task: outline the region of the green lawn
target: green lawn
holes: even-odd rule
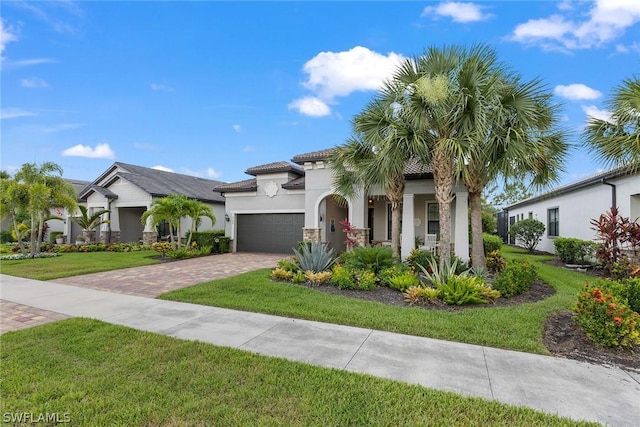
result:
[[[485,400],[436,391],[379,378],[260,356],[237,350],[181,340],[85,319],[71,319],[0,336],[2,376],[0,395],[3,416],[19,413],[58,413],[61,418],[68,416],[72,425],[110,426],[189,425],[197,426],[292,425],[453,425],[502,426],[506,425],[549,426],[591,425]]]
[[[332,295],[301,286],[270,281],[268,268],[225,279],[217,280],[167,293],[159,297],[165,299],[329,322],[434,338],[544,354],[548,353],[542,342],[543,321],[553,312],[570,308],[582,284],[588,277],[583,274],[552,267],[539,262],[551,258],[529,255],[517,249],[503,247],[503,253],[510,258],[526,258],[536,263],[541,277],[556,289],[556,294],[539,302],[511,307],[475,308],[454,312],[407,307],[396,307],[378,303]]]
[[[146,265],[159,263],[160,259],[153,259],[159,254],[151,249],[137,252],[99,252],[77,253],[63,253],[56,257],[18,260],[0,260],[0,273],[15,276],[40,280],[50,280],[65,277]]]

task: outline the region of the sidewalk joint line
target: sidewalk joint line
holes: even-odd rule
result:
[[[487,373],[487,377],[491,394],[492,399],[496,400],[495,399],[491,379],[488,367],[487,359],[485,351],[485,347],[483,345],[482,350],[485,365],[485,369]]]
[[[358,348],[353,354],[349,360],[345,365],[343,369],[345,369],[346,370],[349,365],[358,353],[374,331],[375,330],[371,329],[368,334],[359,346]]]
[[[291,318],[286,317],[282,317],[282,321],[278,322],[269,328],[265,330],[259,334],[251,338],[245,342],[235,348],[240,349],[241,349],[249,343],[254,340],[260,337],[270,331],[277,326],[281,324],[286,321],[291,320]],[[276,317],[281,317],[279,316],[273,316]]]

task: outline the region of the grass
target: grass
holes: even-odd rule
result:
[[[504,247],[503,252],[507,258],[525,258],[537,264],[541,278],[555,288],[556,294],[539,302],[510,307],[482,308],[473,308],[455,312],[436,310],[426,310],[414,307],[398,307],[323,293],[306,287],[272,281],[269,277],[270,270],[266,269],[247,273],[233,277],[209,282],[163,294],[159,297],[163,299],[223,307],[349,325],[407,334],[543,354],[548,354],[542,340],[544,321],[551,313],[571,307],[582,284],[589,277],[584,274],[556,268],[540,262],[552,257],[529,255],[517,249]]]
[[[71,319],[0,336],[2,369],[0,392],[3,418],[17,413],[44,414],[58,413],[61,418],[68,416],[72,425],[112,426],[185,425],[310,425],[483,425],[571,426],[596,424],[580,423],[535,411],[476,398],[472,398],[359,374],[317,367],[196,342],[189,342],[86,319]]]
[[[161,261],[153,258],[159,254],[155,251],[147,250],[136,252],[99,252],[77,253],[63,253],[56,257],[18,260],[6,260],[0,261],[0,273],[15,276],[40,280],[48,280],[79,275],[146,265],[156,264]]]

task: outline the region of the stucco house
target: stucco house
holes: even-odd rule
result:
[[[332,186],[331,172],[326,162],[332,148],[293,156],[292,162],[282,161],[249,168],[246,173],[254,178],[237,182],[221,184],[214,188],[226,197],[226,233],[233,241],[233,251],[247,251],[287,253],[302,239],[328,242],[339,251],[343,249],[346,237],[339,222],[346,218],[356,229],[356,238],[361,245],[391,240],[391,207],[382,191],[373,191],[346,201],[337,197]],[[403,202],[401,253],[405,258],[427,232],[439,234],[440,224],[432,171],[428,166],[415,163],[407,166],[405,173],[407,181]],[[455,199],[452,205],[452,243],[454,254],[465,260],[469,259],[468,215],[468,195],[465,186],[459,185],[454,187]]]
[[[144,225],[140,222],[141,214],[148,209],[154,200],[172,194],[181,194],[207,204],[212,210],[217,220],[215,225],[207,218],[203,218],[199,230],[218,229],[224,228],[224,197],[212,189],[222,182],[118,162],[116,162],[95,180],[78,192],[79,203],[87,207],[90,214],[100,209],[109,209],[110,213],[104,214],[111,223],[101,225],[95,236],[97,241],[109,243],[142,241],[148,243],[157,241],[158,235],[169,234],[165,229],[157,230],[148,224]],[[80,227],[73,221],[69,213],[65,213],[66,218],[62,230],[67,237],[67,242],[72,243],[76,236],[83,233]],[[191,224],[184,218],[183,231]],[[61,222],[53,220],[51,226]]]
[[[554,253],[554,238],[559,237],[571,237],[586,240],[595,240],[596,234],[590,223],[591,219],[596,219],[614,206],[618,207],[621,215],[636,221],[640,216],[640,171],[632,172],[627,168],[615,168],[519,202],[507,207],[503,217],[508,219],[509,226],[524,218],[534,218],[544,223],[546,228],[542,240],[536,249],[547,252]]]

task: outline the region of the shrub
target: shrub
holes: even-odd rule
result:
[[[228,252],[226,251],[220,251],[219,244],[220,238],[224,237],[225,231],[223,230],[209,230],[205,231],[194,231],[191,235],[191,242],[196,242],[198,247],[204,246],[208,246],[212,247],[213,252]],[[188,238],[190,232],[187,235]],[[218,239],[216,242],[216,237]]]
[[[378,275],[379,284],[383,286],[390,286],[390,280],[395,277],[400,276],[413,271],[407,264],[399,263],[392,266],[381,271]]]
[[[53,231],[49,233],[49,242],[52,243],[56,243],[56,238],[61,237],[64,233],[61,231]]]
[[[622,296],[626,299],[628,307],[636,313],[640,313],[640,278],[632,278],[623,281]]]
[[[309,243],[301,245],[300,249],[294,249],[294,255],[302,271],[306,271],[319,272],[329,270],[335,262],[334,253],[334,249],[329,247],[325,244],[313,241]]]
[[[0,230],[0,243],[4,243],[15,242],[18,240],[13,237],[11,230]]]
[[[524,219],[517,222],[510,227],[509,235],[514,237],[521,242],[521,243],[529,252],[533,252],[540,241],[545,229],[545,225],[541,222],[535,219]]]
[[[411,287],[419,286],[422,284],[418,277],[414,273],[409,272],[393,277],[389,281],[389,286],[394,289],[401,291],[403,291]]]
[[[185,247],[168,251],[166,252],[166,256],[173,259],[185,259],[198,257],[203,256],[210,255],[213,247],[205,245],[200,247],[186,248]]]
[[[356,289],[360,290],[364,290],[368,291],[376,288],[376,275],[372,271],[368,271],[360,271],[356,273],[356,283],[357,281]]]
[[[300,271],[295,272],[293,275],[292,279],[293,283],[297,284],[301,284],[306,282],[306,278],[303,272],[299,270]]]
[[[166,257],[167,253],[171,251],[172,247],[171,243],[167,242],[155,242],[151,244],[152,249],[161,254],[161,255],[163,259]]]
[[[437,256],[430,251],[421,251],[418,249],[413,249],[407,257],[406,262],[408,265],[417,269],[417,265],[421,265],[425,267],[429,266],[432,261],[438,262]]]
[[[475,304],[483,304],[489,301],[486,290],[487,288],[484,282],[476,277],[464,275],[453,275],[449,277],[446,283],[441,283],[436,287],[440,292],[440,297],[445,303],[454,305]]]
[[[282,259],[278,261],[277,262],[277,268],[279,268],[286,271],[294,272],[299,270],[299,266],[295,263],[295,258],[291,257],[292,258]]]
[[[612,207],[612,209],[603,214],[597,219],[592,219],[590,222],[596,232],[601,243],[598,247],[596,253],[596,257],[610,275],[615,264],[623,260],[624,256],[620,247],[620,243],[624,241],[626,236],[625,228],[629,222],[629,218],[624,218],[620,215],[617,207]]]
[[[332,283],[336,285],[340,289],[355,289],[356,285],[356,281],[355,276],[350,269],[346,268],[341,265],[335,265],[332,270],[332,275],[331,279]]]
[[[228,253],[230,250],[230,237],[229,237],[221,236],[223,237],[218,237],[213,241],[218,243],[218,248],[216,252],[215,247],[214,248],[214,253]]]
[[[306,271],[304,274],[305,278],[313,285],[319,285],[327,282],[331,279],[332,273],[329,271],[314,272],[310,271]]]
[[[423,266],[418,264],[419,269],[421,270],[425,277],[435,288],[442,284],[446,284],[447,280],[451,277],[458,274],[464,274],[465,272],[458,273],[459,267],[459,259],[455,257],[452,257],[452,263],[443,265],[441,269],[434,260],[430,261],[428,267]]]
[[[640,321],[640,315],[632,310],[610,293],[595,286],[585,283],[584,289],[578,296],[578,300],[574,307],[576,314],[576,320],[590,338],[604,347],[632,347],[640,344],[640,331],[636,328]]]
[[[392,248],[383,246],[369,246],[367,247],[357,246],[345,256],[345,265],[355,269],[359,269],[371,271],[377,274],[382,270],[392,266],[396,261],[393,255]]]
[[[293,272],[289,270],[285,270],[280,268],[277,268],[273,270],[271,274],[271,278],[275,280],[281,280],[288,281],[292,279],[294,274]]]
[[[502,239],[498,236],[486,233],[483,233],[483,241],[485,257],[489,253],[500,250],[503,244]]]
[[[485,258],[485,264],[488,270],[493,273],[498,273],[503,271],[506,266],[507,261],[501,254],[499,251],[494,251],[487,254]]]
[[[493,287],[500,292],[502,296],[507,297],[518,295],[528,290],[534,283],[537,278],[537,270],[535,266],[526,260],[513,260],[508,262],[505,268],[501,273],[497,274]]]
[[[429,288],[418,286],[414,286],[409,288],[404,291],[405,301],[411,305],[418,304],[429,303],[433,303],[437,301],[440,293],[438,289],[433,288]]]
[[[558,237],[554,239],[554,244],[555,252],[561,261],[568,264],[585,264],[594,256],[596,244],[592,241],[588,241],[575,238],[570,238]]]

